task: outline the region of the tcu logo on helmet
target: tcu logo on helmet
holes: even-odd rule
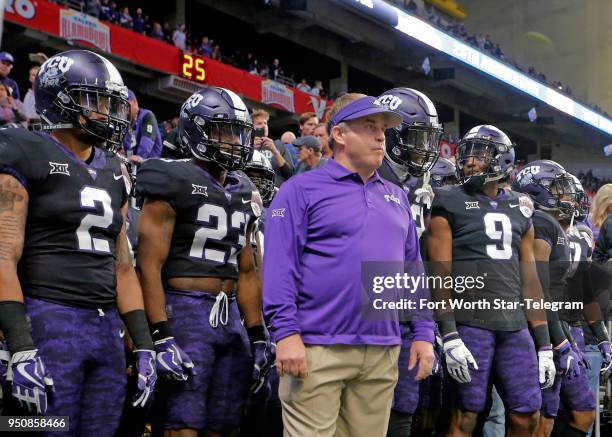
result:
[[[203,98],[204,97],[200,94],[196,93],[191,96],[186,100],[185,105],[192,108],[197,106]]]
[[[385,95],[378,97],[374,102],[374,104],[382,106],[386,106],[393,110],[397,109],[402,102],[402,101],[399,97],[391,95]]]
[[[45,87],[50,86],[56,86],[59,82],[59,77],[68,72],[74,63],[74,59],[64,56],[55,56],[46,61],[42,66],[39,73],[41,86]]]
[[[527,166],[517,174],[516,179],[519,184],[524,185],[528,184],[533,180],[533,175],[537,174],[540,170],[540,166],[537,165],[533,166]]]

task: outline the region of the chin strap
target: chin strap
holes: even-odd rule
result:
[[[427,209],[431,209],[432,201],[433,203],[434,193],[432,188],[429,183],[431,175],[431,171],[427,171],[423,176],[423,182],[422,187],[415,190],[415,202],[426,205]]]

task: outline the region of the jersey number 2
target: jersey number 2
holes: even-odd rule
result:
[[[96,209],[96,203],[102,204],[103,214],[101,215],[91,213],[86,215],[82,220],[76,232],[78,242],[79,250],[98,252],[105,253],[110,253],[110,247],[109,242],[105,239],[92,237],[89,230],[93,227],[105,229],[109,227],[113,221],[113,211],[111,205],[111,198],[107,191],[92,187],[84,187],[80,194],[81,207],[85,209]]]

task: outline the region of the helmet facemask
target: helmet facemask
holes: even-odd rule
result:
[[[456,161],[457,177],[460,183],[468,187],[476,190],[481,189],[484,184],[501,179],[508,174],[508,170],[503,170],[502,163],[498,161],[503,154],[509,152],[510,148],[505,144],[479,139],[462,140],[457,146],[456,151]]]
[[[578,210],[578,195],[574,181],[569,175],[561,175],[555,178],[541,178],[538,184],[548,191],[550,195],[547,205],[539,205],[545,210],[558,211],[560,219],[570,220]]]
[[[55,102],[68,116],[72,121],[73,126],[82,129],[86,139],[115,152],[121,147],[123,139],[130,126],[130,106],[127,96],[127,89],[123,86],[117,85],[115,91],[103,90],[98,87],[83,85],[77,85],[67,89],[66,93],[60,93]]]
[[[189,119],[198,132],[191,134],[192,140],[197,138],[197,145],[190,149],[196,158],[206,161],[213,161],[229,171],[243,169],[250,160],[253,152],[253,126],[250,122],[220,118],[207,119],[197,114],[192,114]]]
[[[407,168],[411,175],[417,177],[421,176],[432,168],[439,156],[440,145],[439,141],[442,133],[442,127],[403,123],[396,128],[387,130],[389,134],[387,137],[387,156],[397,164]]]

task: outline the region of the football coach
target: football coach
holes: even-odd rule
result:
[[[360,94],[347,94],[336,100],[330,114],[329,131],[334,157],[323,167],[292,177],[281,187],[268,211],[265,235],[266,241],[263,268],[263,289],[264,313],[277,343],[276,367],[280,376],[279,396],[282,403],[285,437],[322,436],[385,436],[394,389],[398,376],[398,359],[401,341],[398,318],[370,321],[361,317],[361,268],[364,261],[420,262],[418,240],[407,197],[401,189],[379,177],[376,171],[382,162],[385,148],[385,130],[401,124],[401,116],[371,97]],[[418,364],[417,379],[423,379],[431,373],[433,363],[434,322],[421,319],[410,323],[415,336],[409,362],[399,364],[413,367]]]

